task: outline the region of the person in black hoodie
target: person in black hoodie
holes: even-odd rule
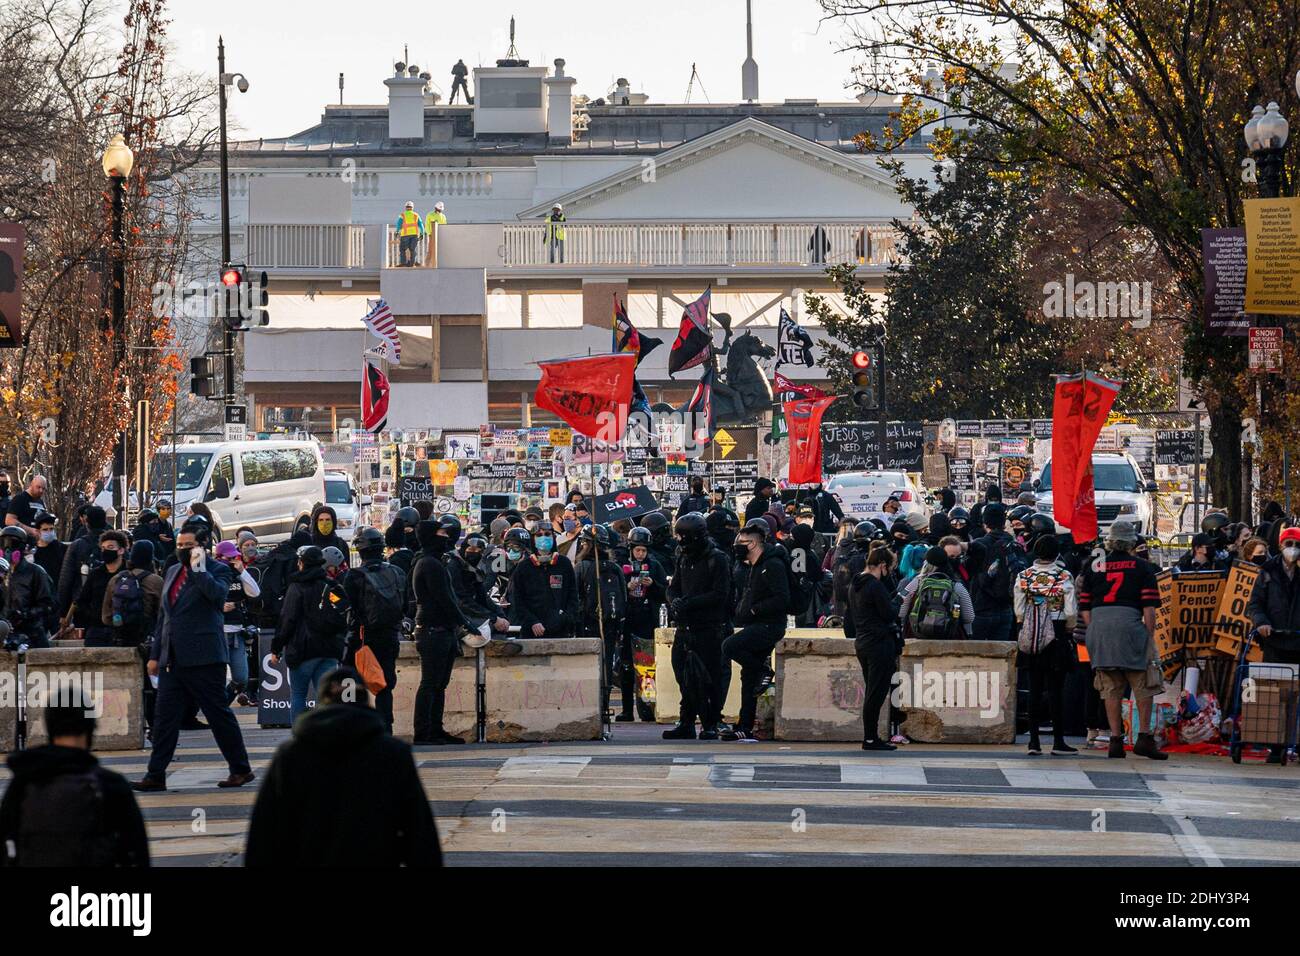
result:
[[[892,551],[880,542],[866,556],[863,570],[856,574],[850,583],[849,602],[855,651],[862,669],[864,682],[863,735],[862,750],[896,750],[889,741],[880,739],[878,732],[881,710],[888,696],[900,644],[897,629],[899,607],[897,598],[892,596],[885,583],[895,562]]]
[[[784,636],[790,599],[789,586],[783,549],[767,541],[767,523],[756,520],[745,525],[737,536],[735,554],[737,560],[748,565],[745,588],[736,610],[735,624],[742,629],[723,642],[724,656],[740,665],[742,685],[741,706],[737,727],[722,737],[729,740],[754,740],[757,698],[774,682],[775,674],[768,663],[775,645]]]
[[[695,512],[703,514],[707,513],[709,509],[709,498],[704,489],[704,478],[700,476],[695,476],[691,478],[691,493],[684,497],[676,512],[676,518],[680,518],[688,513]]]
[[[983,512],[986,505],[994,503],[1002,504],[1001,486],[996,483],[989,483],[986,487],[983,500],[976,503],[970,514],[970,527],[977,530],[972,531],[972,535],[978,534],[980,529],[985,528]]]
[[[56,594],[58,593],[59,579],[68,545],[58,539],[56,527],[57,521],[55,517],[47,512],[37,516],[36,525],[38,533],[36,545],[32,552],[34,562],[44,570],[49,577]],[[57,629],[57,608],[54,609],[49,626],[52,631]]]
[[[350,566],[348,559],[350,552],[348,543],[337,534],[338,518],[333,508],[327,505],[319,505],[312,511],[311,538],[311,544],[323,550],[328,547],[337,547],[344,556],[344,569]]]
[[[678,520],[675,530],[681,545],[667,594],[671,616],[676,627],[672,652],[672,667],[682,694],[679,723],[663,733],[664,739],[696,739],[695,721],[698,716],[701,726],[700,739],[717,740],[723,697],[723,671],[730,666],[723,653],[723,639],[729,628],[731,581],[730,564],[726,556],[716,548],[708,533],[708,522],[698,514],[689,514]],[[693,658],[698,658],[703,674],[698,673]]]
[[[511,622],[520,626],[522,637],[571,637],[579,623],[581,609],[578,597],[575,572],[571,560],[555,552],[555,539],[546,529],[533,538],[531,552],[522,558],[513,571],[509,588],[511,595]]]
[[[654,632],[659,622],[660,609],[665,602],[668,583],[667,572],[649,551],[650,533],[642,528],[632,528],[628,536],[628,562],[623,569],[627,579],[627,608],[624,632],[625,666],[621,675],[622,712],[614,718],[621,723],[635,720],[634,703],[637,679],[634,661],[638,649],[653,656]]]
[[[950,527],[950,533],[958,538],[964,543],[969,543],[971,539],[970,530],[970,514],[965,508],[958,506],[951,509],[947,515]]]
[[[323,679],[317,706],[294,725],[293,735],[275,754],[253,807],[243,865],[289,869],[325,867],[435,867],[443,864],[437,830],[409,745],[387,734],[383,715],[369,707],[369,695],[359,673],[342,667]]]
[[[301,548],[311,545],[311,537],[308,531],[300,530],[257,560],[254,566],[258,572],[259,596],[249,603],[256,614],[256,623],[263,628],[274,628],[279,621],[284,599],[293,575],[297,569],[297,553]]]
[[[346,612],[341,595],[326,595],[327,577],[322,549],[307,544],[297,553],[297,569],[291,576],[271,645],[272,661],[278,665],[282,656],[290,674],[291,702],[291,719],[294,723],[308,710],[307,702],[310,695],[319,698],[319,686],[325,677],[337,668],[344,652],[347,628]]]
[[[28,546],[28,536],[21,528],[10,526],[0,531],[0,546],[11,567],[0,588],[0,608],[14,633],[23,635],[25,643],[32,648],[49,648],[49,624],[54,604],[54,592],[48,576],[41,567],[24,559]]]
[[[57,609],[60,619],[66,617],[92,567],[98,562],[99,537],[107,529],[105,510],[100,507],[91,505],[86,507],[82,516],[84,532],[80,537],[76,537],[66,551],[63,565],[58,580]]]
[[[755,482],[753,495],[746,506],[744,516],[746,524],[769,510],[776,491],[776,484],[770,478],[758,478]]]
[[[1268,559],[1261,567],[1246,611],[1258,633],[1259,643],[1263,651],[1263,661],[1269,663],[1300,663],[1300,528],[1289,528],[1279,531],[1280,553]],[[1280,763],[1283,747],[1270,747],[1269,763]]]
[[[443,727],[446,689],[450,681],[455,661],[460,652],[460,635],[471,629],[456,599],[451,576],[443,560],[459,539],[462,529],[458,518],[447,515],[437,520],[421,520],[417,526],[417,534],[422,550],[414,566],[411,588],[416,606],[416,644],[421,660],[421,679],[415,698],[413,727],[414,743],[435,745],[463,744],[464,740],[449,733]]]
[[[386,687],[375,695],[375,707],[383,716],[391,732],[393,721],[393,691],[397,682],[397,665],[408,584],[407,576],[385,560],[383,534],[374,528],[361,528],[354,539],[361,564],[342,575],[343,584],[349,603],[349,631],[345,663],[351,666],[362,645],[369,647],[383,671]]]
[[[478,534],[471,534],[462,541],[459,549],[449,549],[444,557],[444,563],[449,573],[455,599],[462,612],[471,622],[489,620],[496,631],[505,632],[509,626],[504,610],[493,600],[488,592],[487,578],[488,564],[484,558],[488,548],[486,539]]]
[[[621,659],[620,675],[631,667],[630,635],[624,647],[627,604],[626,582],[621,567],[612,560],[612,536],[605,526],[597,525],[585,529],[579,542],[578,563],[575,573],[582,614],[582,632],[584,636],[604,638],[604,688],[602,703],[602,714],[607,712],[614,676],[615,657]],[[599,575],[597,571],[596,551],[599,551]]]
[[[7,762],[13,776],[0,804],[0,867],[148,867],[150,860],[145,824],[127,780],[102,766],[90,752],[96,723],[88,713],[94,704],[90,700],[47,707],[43,716],[50,743],[10,755]],[[70,687],[76,695],[81,689],[74,684]]]

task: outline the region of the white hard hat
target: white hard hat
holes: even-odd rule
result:
[[[409,209],[413,209],[414,205],[413,201],[407,201],[405,204],[405,208]]]
[[[553,205],[552,209],[562,210],[563,208],[561,204],[557,202]]]
[[[435,211],[442,211],[445,209],[445,205],[441,200],[435,204]]]

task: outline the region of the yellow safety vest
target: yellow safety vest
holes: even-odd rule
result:
[[[565,241],[565,232],[563,224],[566,220],[562,213],[558,217],[551,215],[546,216],[547,230],[547,240],[561,241]]]
[[[402,216],[402,223],[399,235],[403,237],[418,235],[420,231],[420,223],[418,214],[413,211],[403,211]]]
[[[447,219],[444,213],[435,211],[428,214],[426,221],[426,232],[432,232],[435,225],[443,225],[447,224]]]

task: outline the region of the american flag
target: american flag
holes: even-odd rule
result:
[[[364,324],[381,342],[377,347],[367,350],[367,354],[374,355],[393,364],[400,364],[400,339],[395,319],[392,315],[386,302],[382,298],[377,300],[367,300],[371,310],[363,317]]]

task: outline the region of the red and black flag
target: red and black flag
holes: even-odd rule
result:
[[[361,396],[362,425],[365,430],[374,433],[383,430],[387,423],[390,389],[389,381],[384,373],[374,365],[366,361],[363,377]]]
[[[540,408],[553,412],[580,434],[610,442],[620,441],[623,437],[633,396],[636,357],[626,352],[583,358],[540,363],[542,374],[535,395],[535,402]]]
[[[698,366],[708,360],[712,347],[712,336],[709,325],[709,312],[711,301],[711,289],[707,287],[702,296],[684,309],[678,335],[671,348],[668,366],[669,375]]]

